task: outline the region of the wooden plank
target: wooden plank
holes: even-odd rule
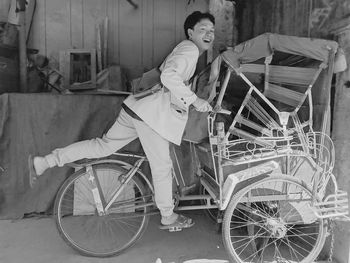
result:
[[[46,1],[44,0],[37,0],[36,3],[36,8],[35,13],[33,17],[31,29],[29,36],[28,43],[28,47],[31,48],[38,49],[40,54],[47,55],[46,36]]]
[[[275,3],[274,8],[272,12],[273,16],[273,26],[272,33],[282,33],[281,30],[281,18],[283,3],[283,1],[277,0],[275,0],[274,3]],[[259,9],[257,14],[258,16],[259,14]]]
[[[100,24],[96,24],[96,31],[95,35],[96,41],[96,45],[97,63],[97,72],[100,72],[102,69],[102,52],[101,39],[101,35]]]
[[[309,16],[310,12],[309,7],[310,0],[300,0],[298,7],[297,13],[298,15],[298,20],[297,18],[298,23],[297,25],[298,31],[297,36],[303,36],[307,37],[308,36],[309,22]]]
[[[83,48],[83,42],[84,38],[83,33],[84,35],[83,28],[83,21],[84,23],[83,16],[83,0],[71,0],[70,7],[71,13],[70,11],[71,19],[71,47],[74,48]]]
[[[119,45],[118,46],[119,38],[119,27],[118,18],[119,0],[107,0],[107,15],[109,19],[108,38],[109,47],[108,50],[108,60],[109,64],[119,64],[119,55],[118,51]]]
[[[96,80],[97,78],[96,71],[97,73],[96,68],[96,52],[93,48],[90,52],[91,52],[91,80],[92,88],[96,88]]]
[[[161,63],[164,59],[176,45],[175,34],[176,29],[175,24],[175,1],[169,0],[154,0],[154,43],[155,43],[153,52],[154,56],[154,60],[155,64]]]
[[[11,0],[4,0],[0,1],[0,21],[5,21],[3,22],[7,21],[8,17],[8,12],[10,5]]]
[[[107,15],[106,11],[107,7],[107,0],[99,0],[98,4],[97,5],[95,0],[84,0],[83,3],[83,22],[84,20],[83,29],[83,37],[84,35],[83,47],[91,49],[92,48],[96,48],[96,34],[95,32],[96,28],[96,24],[101,24],[103,20],[106,16]]]
[[[256,36],[260,35],[261,33],[265,33],[263,32],[264,28],[264,16],[258,13],[254,18],[253,35]],[[266,5],[264,1],[258,1],[254,3],[254,9],[259,11],[260,13],[260,10],[264,10],[264,6]]]
[[[143,67],[147,70],[151,69],[152,67],[159,66],[154,64],[153,59],[153,48],[154,44],[153,40],[154,34],[153,30],[154,0],[143,0],[142,3],[142,63]]]
[[[293,23],[291,23],[291,20],[293,11],[290,6],[290,2],[292,1],[283,1],[283,5],[282,9],[281,20],[282,31],[280,33],[282,34],[291,35],[293,30]]]
[[[299,12],[298,14],[299,3],[297,3],[302,1],[295,1],[297,0],[293,1],[293,6],[292,4],[293,11],[293,15],[291,25],[292,23],[293,32],[290,34],[296,36],[301,36],[298,33],[298,32],[300,29],[298,27],[298,20]]]
[[[143,0],[133,0],[133,2],[139,6],[136,10],[131,4],[124,0],[119,2],[118,18],[119,24],[119,41],[118,45],[120,58],[120,64],[128,68],[138,67],[142,66],[142,43],[141,39],[142,33],[142,11],[140,7],[142,6],[141,1]]]
[[[175,34],[175,39],[176,43],[178,43],[182,41],[183,39],[187,39],[186,38],[183,25],[184,25],[185,20],[188,15],[187,13],[188,5],[188,0],[179,0],[181,1],[176,1],[175,16],[175,27],[176,25]]]
[[[58,53],[60,50],[64,50],[71,47],[70,32],[70,0],[65,0],[55,1],[51,0],[49,1],[45,1],[46,5],[46,45],[47,51],[46,53],[48,57],[54,57],[57,61],[58,57]]]
[[[66,51],[59,51],[59,70],[63,77],[63,88],[68,88],[69,86],[70,73],[69,68],[70,59]]]
[[[108,60],[107,62],[108,55],[107,57],[108,49],[108,27],[109,21],[108,17],[105,17],[103,25],[103,54],[102,67],[103,69],[107,67],[108,65]]]

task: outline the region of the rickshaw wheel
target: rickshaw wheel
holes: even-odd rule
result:
[[[230,257],[231,261],[239,263],[246,262],[294,262],[309,263],[314,261],[320,252],[324,245],[327,231],[327,227],[324,220],[316,217],[311,209],[312,192],[303,182],[295,178],[283,174],[269,177],[253,183],[247,186],[234,195],[229,203],[224,215],[222,232],[224,245]]]

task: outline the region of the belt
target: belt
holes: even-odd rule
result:
[[[124,103],[120,106],[124,109],[128,115],[137,120],[142,121],[142,119],[133,111],[125,104]]]

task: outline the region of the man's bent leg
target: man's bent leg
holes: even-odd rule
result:
[[[143,122],[137,120],[133,120],[140,141],[149,161],[152,174],[153,183],[155,192],[155,201],[157,206],[160,211],[162,218],[172,216],[174,207],[172,195],[172,161],[170,155],[169,146],[169,142],[163,138],[146,124]]]
[[[98,138],[77,142],[60,149],[56,149],[50,154],[45,156],[45,158],[50,167],[58,166],[62,166],[67,163],[73,162],[85,158],[97,158],[104,157],[110,155],[124,146],[133,140],[137,138],[137,134],[135,129],[133,125],[132,117],[130,116],[122,109],[117,119],[113,125],[108,131],[102,138]]]

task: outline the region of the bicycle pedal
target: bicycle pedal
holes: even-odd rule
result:
[[[180,227],[174,226],[176,227],[172,227],[167,230],[170,232],[177,232],[182,231],[182,228]]]

